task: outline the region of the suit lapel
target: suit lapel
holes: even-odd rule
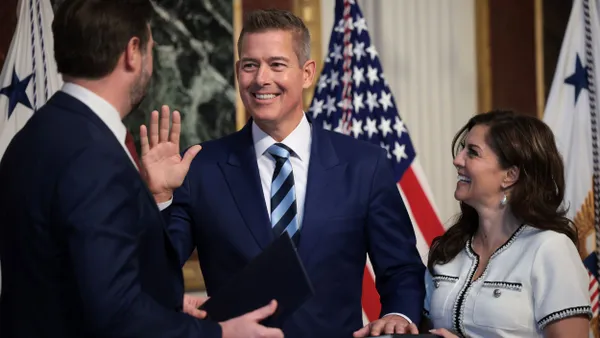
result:
[[[232,143],[235,147],[229,155],[227,162],[219,164],[224,174],[237,206],[248,228],[259,246],[263,249],[267,247],[274,238],[269,219],[262,189],[260,182],[260,177],[251,132],[251,119],[242,130],[235,135],[236,138]]]
[[[328,184],[337,180],[346,168],[345,163],[341,163],[336,153],[330,138],[328,134],[319,126],[312,124],[312,138],[310,164],[309,163],[308,174],[303,221],[301,226],[300,237],[298,245],[298,252],[303,261],[307,262],[310,254],[314,246],[318,244],[321,238],[322,229],[319,228],[319,222],[313,221],[317,219],[320,212],[326,203],[320,199],[322,192],[332,188]]]

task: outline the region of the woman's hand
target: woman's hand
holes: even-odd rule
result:
[[[433,329],[429,331],[429,332],[440,336],[446,338],[458,338],[458,336],[452,333],[446,329],[442,328],[440,329]]]

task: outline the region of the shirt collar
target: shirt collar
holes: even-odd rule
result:
[[[302,161],[307,161],[310,153],[311,135],[311,127],[305,115],[303,113],[303,117],[297,127],[283,140],[281,142],[293,150],[295,156],[299,158]],[[269,135],[265,133],[253,120],[252,125],[252,136],[257,159],[258,158],[265,154],[266,150],[272,145],[277,142]]]
[[[119,141],[125,145],[125,141],[127,130],[121,119],[121,117],[117,109],[104,99],[86,88],[73,83],[65,83],[61,89],[64,92],[81,101],[93,111],[108,127]]]

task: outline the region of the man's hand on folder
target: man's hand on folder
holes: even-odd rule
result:
[[[273,328],[268,328],[259,324],[259,322],[272,315],[275,311],[277,307],[277,302],[273,300],[267,305],[244,315],[219,323],[222,327],[222,338],[284,338],[283,332],[279,329]]]

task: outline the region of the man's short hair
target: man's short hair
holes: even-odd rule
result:
[[[246,17],[238,40],[238,57],[241,56],[241,49],[244,35],[248,33],[255,33],[273,30],[282,30],[291,32],[294,40],[294,49],[301,66],[310,58],[310,35],[309,31],[301,19],[289,11],[274,9],[258,10],[250,12]]]
[[[149,0],[65,0],[58,8],[52,24],[54,40],[55,57],[59,72],[65,75],[80,78],[95,79],[103,77],[111,73],[115,68],[120,56],[125,50],[131,38],[136,37],[140,39],[140,50],[144,53],[150,38],[149,25],[153,11],[153,7]]]

